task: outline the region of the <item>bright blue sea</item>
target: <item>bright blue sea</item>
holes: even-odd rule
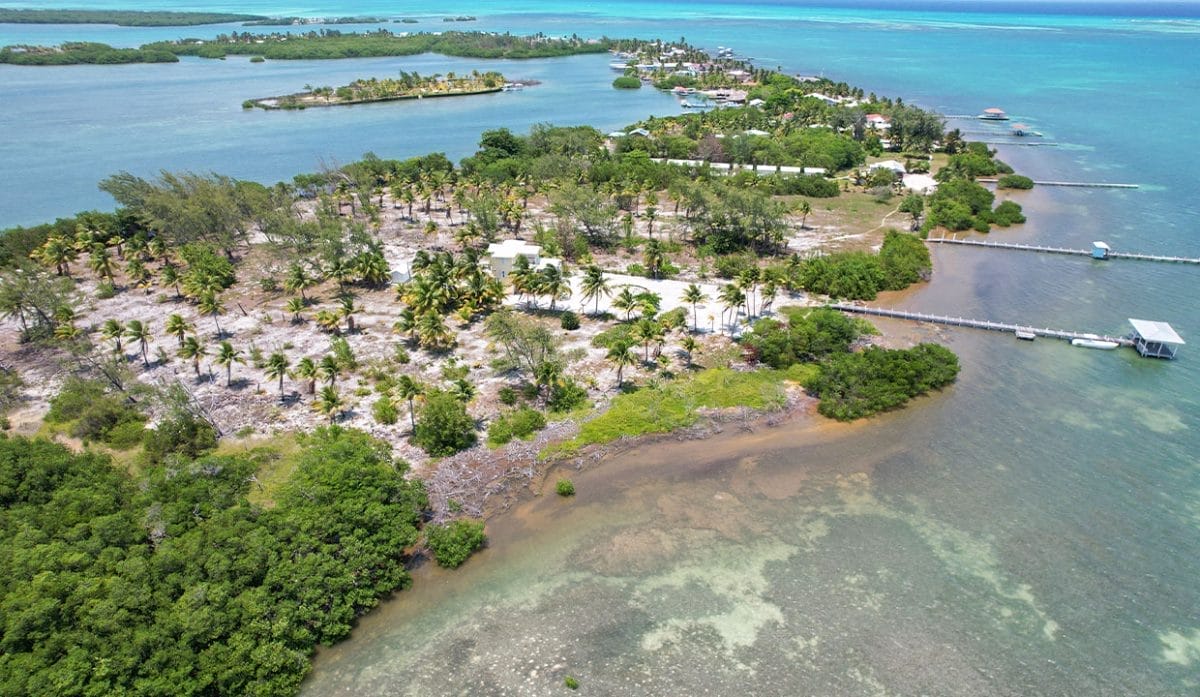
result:
[[[493,548],[452,576],[424,570],[415,587],[364,621],[352,640],[320,655],[308,694],[555,694],[569,672],[598,694],[1181,695],[1200,693],[1200,267],[1091,261],[996,251],[935,249],[936,274],[930,286],[884,302],[923,310],[1123,334],[1128,316],[1169,321],[1190,343],[1173,363],[979,333],[886,326],[948,343],[963,359],[964,373],[955,387],[899,413],[850,428],[823,429],[818,440],[791,427],[707,443],[643,449],[575,476],[579,496],[569,505],[541,498],[494,524]],[[615,2],[333,3],[152,3],[152,7],[316,16],[380,14],[423,18],[416,28],[678,38],[712,48],[725,44],[769,67],[828,76],[954,115],[998,105],[1044,134],[1049,147],[1000,146],[1003,158],[1034,178],[1139,183],[1138,191],[1037,189],[1019,196],[1031,223],[992,238],[1080,247],[1100,238],[1124,250],[1200,257],[1200,70],[1200,9],[1194,3],[973,3]],[[179,65],[0,69],[0,225],[29,224],[84,208],[111,206],[94,182],[112,172],[189,168],[273,181],[371,151],[390,158],[441,150],[456,158],[472,152],[479,130],[549,121],[616,128],[649,113],[676,113],[675,100],[651,92],[615,93],[604,56],[503,65],[506,74],[543,80],[537,89],[483,98],[284,113],[242,112],[242,99],[406,69],[434,73],[488,66],[478,61],[425,57],[334,62],[183,61]],[[214,35],[231,27],[140,29],[0,25],[0,44],[88,39],[129,46],[160,38]],[[960,124],[980,139],[1008,140],[1003,131],[969,119]],[[442,24],[450,14],[478,15],[475,24]],[[107,0],[88,6],[122,8],[129,3]],[[3,6],[71,6],[46,1]]]

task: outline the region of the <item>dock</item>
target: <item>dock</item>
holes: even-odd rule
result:
[[[932,243],[1036,252],[1097,258],[1093,250],[1065,248],[1049,246],[1021,244],[975,240],[959,239],[951,237],[927,238],[926,243]],[[1155,255],[1125,252],[1106,251],[1103,259],[1125,259],[1156,262],[1200,265],[1200,258],[1162,255]]]
[[[1128,183],[1088,182],[1055,181],[1051,180],[1033,180],[1035,185],[1044,186],[1050,186],[1084,188],[1136,189],[1140,188],[1138,184]],[[980,183],[998,183],[998,178],[977,178],[976,181]],[[1034,143],[1026,143],[1027,146],[1038,145]],[[1021,145],[1018,142],[1013,144]],[[1044,145],[1051,145],[1048,142]]]
[[[1122,346],[1133,347],[1135,342],[1129,337],[1118,337],[1101,335],[1091,333],[1004,323],[975,319],[937,315],[840,303],[829,306],[842,312],[883,317],[1002,332],[1012,334],[1019,338],[1042,337],[1059,339],[1069,341],[1074,339],[1107,341],[1116,343]]]

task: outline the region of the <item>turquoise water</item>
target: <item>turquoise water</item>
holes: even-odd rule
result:
[[[352,639],[320,655],[306,694],[551,694],[569,672],[595,694],[1184,695],[1200,691],[1200,311],[1197,268],[944,248],[935,250],[936,276],[929,286],[884,302],[917,309],[1122,334],[1127,316],[1167,320],[1191,343],[1174,363],[1141,360],[1128,351],[1090,352],[1047,340],[1025,345],[998,335],[886,325],[946,342],[963,357],[964,371],[958,385],[905,411],[850,428],[821,428],[815,435],[796,425],[701,443],[648,447],[575,474],[578,500],[536,499],[492,525],[493,547],[453,575],[422,569],[415,587],[364,620]],[[996,104],[1043,133],[1058,147],[999,146],[1004,158],[1035,178],[1139,182],[1137,191],[1041,189],[1018,195],[1032,222],[994,238],[1080,246],[1102,238],[1118,249],[1200,256],[1200,133],[1193,124],[1200,99],[1196,5],[1137,17],[1138,5],[1123,5],[1106,15],[804,7],[786,3],[541,3],[410,4],[405,15],[479,14],[478,24],[445,26],[562,34],[685,37],[707,47],[723,45],[790,72],[820,73],[951,114],[970,114]],[[0,128],[5,166],[0,172],[0,224],[27,223],[107,202],[93,182],[116,169],[196,168],[271,181],[372,150],[387,158],[437,150],[466,155],[481,129],[548,121],[617,127],[648,113],[675,113],[674,100],[648,92],[615,94],[603,56],[523,63],[502,70],[547,83],[521,93],[470,100],[283,113],[241,112],[241,99],[402,69],[444,73],[473,62],[427,57],[324,63],[185,62],[175,65],[0,70]],[[156,37],[217,33],[213,27],[162,30],[0,26],[0,43],[88,37],[131,46]],[[401,14],[383,3],[194,5],[160,2],[161,7],[314,15]],[[1002,129],[975,137],[1007,141]]]

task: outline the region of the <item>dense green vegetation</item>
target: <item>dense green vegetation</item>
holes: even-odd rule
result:
[[[1002,189],[1009,189],[1028,190],[1034,188],[1034,181],[1029,177],[1017,174],[1006,174],[999,177],[997,183],[997,188]]]
[[[457,568],[473,553],[485,544],[484,522],[475,520],[459,519],[445,524],[432,524],[425,529],[426,543],[438,564],[447,568]]]
[[[375,605],[380,597],[410,583],[403,563],[417,539],[425,497],[421,483],[405,478],[405,464],[391,459],[386,448],[361,433],[328,428],[306,437],[293,475],[276,494],[274,507],[266,511],[245,500],[256,465],[254,458],[204,456],[151,467],[135,479],[121,473],[102,455],[72,453],[48,442],[0,437],[0,609],[5,627],[0,655],[0,692],[6,695],[128,695],[296,694],[314,646],[345,638],[356,616]]]
[[[819,412],[827,417],[848,421],[900,407],[911,398],[942,387],[954,381],[959,370],[959,363],[954,353],[940,345],[923,343],[905,351],[869,347],[860,352],[835,355],[821,365],[821,373],[806,386],[820,398]]]
[[[159,48],[114,48],[105,44],[89,42],[68,42],[58,47],[22,46],[6,46],[0,49],[0,63],[30,66],[89,64],[164,63],[178,62],[178,57],[172,52]]]
[[[963,151],[952,155],[948,164],[935,175],[940,182],[938,188],[929,198],[927,208],[929,214],[921,230],[927,232],[936,226],[955,231],[973,229],[979,232],[988,232],[993,224],[1004,227],[1025,221],[1020,205],[1012,201],[1004,201],[993,210],[995,195],[974,180],[978,177],[1002,175],[1001,180],[1015,185],[1008,188],[1024,188],[1026,177],[1014,177],[1011,167],[995,158],[995,152],[982,143],[966,143]],[[1027,182],[1032,187],[1032,179]]]
[[[928,280],[932,267],[928,250],[923,242],[914,235],[888,230],[878,255],[861,252],[842,252],[806,260],[798,267],[796,284],[807,291],[839,298],[871,300],[881,291],[902,289],[921,280]]]
[[[119,26],[140,27],[193,26],[199,25],[266,20],[260,15],[200,12],[91,10],[21,9],[0,8],[0,23],[35,24],[114,24]]]
[[[553,57],[606,52],[612,43],[607,40],[591,42],[576,38],[564,39],[547,37],[543,35],[523,36],[477,32],[462,32],[422,33],[400,36],[385,30],[368,33],[343,33],[336,30],[322,30],[303,33],[241,34],[221,35],[210,41],[187,40],[147,44],[143,49],[163,50],[178,55],[190,55],[208,58],[220,58],[230,55],[261,55],[269,59],[327,59],[415,55],[422,53],[435,53],[458,57],[520,59]]]
[[[629,76],[621,76],[614,79],[612,83],[612,87],[619,89],[639,89],[641,86],[641,82],[637,77]]]
[[[505,82],[504,76],[496,72],[481,73],[474,71],[469,75],[460,76],[450,73],[445,76],[422,77],[416,72],[401,71],[397,78],[379,78],[360,79],[341,87],[317,87],[304,92],[278,97],[251,100],[246,104],[266,109],[301,109],[311,106],[332,106],[426,97],[454,96],[499,91]]]
[[[822,308],[805,310],[801,308],[788,307],[780,309],[787,321],[766,318],[754,323],[751,330],[742,337],[742,345],[752,360],[763,363],[777,369],[785,369],[796,364],[818,361],[836,353],[848,352],[852,344],[859,336],[859,330],[854,321],[842,313],[832,309]]]

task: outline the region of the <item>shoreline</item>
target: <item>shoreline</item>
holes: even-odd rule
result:
[[[392,96],[335,101],[305,101],[294,103],[280,103],[280,101],[295,98],[302,99],[312,97],[312,93],[302,93],[273,97],[269,97],[247,100],[243,104],[243,108],[259,108],[267,111],[282,110],[303,110],[311,107],[318,108],[356,105],[397,101],[469,96],[496,93],[506,91],[502,87],[468,91],[409,94]]]

